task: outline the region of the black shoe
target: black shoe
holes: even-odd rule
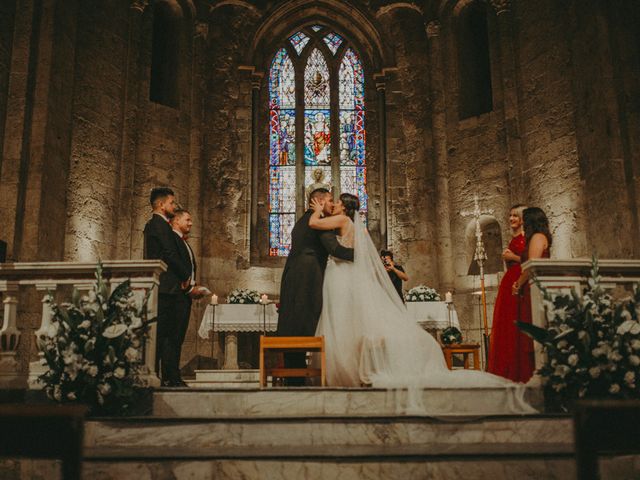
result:
[[[189,388],[189,385],[181,379],[175,382],[175,386],[185,388]]]

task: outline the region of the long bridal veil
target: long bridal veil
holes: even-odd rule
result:
[[[361,344],[359,350],[359,376],[362,383],[381,388],[408,390],[411,404],[419,411],[423,388],[503,388],[511,391],[505,400],[505,413],[530,413],[536,411],[524,401],[525,386],[482,371],[464,370],[451,371],[447,368],[440,345],[432,336],[415,323],[393,286],[362,220],[356,214],[354,248],[355,252],[350,290],[354,293],[351,300],[349,321],[354,321],[353,331],[360,333]]]

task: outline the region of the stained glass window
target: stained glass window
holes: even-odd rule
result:
[[[270,104],[270,187],[269,203],[270,209],[270,255],[281,256],[288,254],[290,246],[290,234],[292,226],[295,221],[296,202],[295,193],[296,176],[295,121],[295,71],[286,50],[282,48],[276,54],[272,63],[269,80]]]
[[[366,168],[365,129],[364,74],[361,62],[353,49],[349,48],[345,52],[339,69],[339,99],[340,139],[339,143],[341,172],[341,191],[355,194],[359,197],[361,205],[361,213],[365,219],[368,208],[366,185]]]
[[[302,32],[298,32],[290,37],[289,39],[294,48],[299,55],[304,49],[307,44],[310,40],[310,38]]]
[[[342,37],[334,33],[328,33],[323,39],[325,43],[332,53],[335,55],[338,49],[343,41]]]
[[[291,231],[296,220],[296,211],[301,211],[305,202],[303,191],[314,182],[313,171],[319,168],[324,172],[324,182],[333,185],[335,194],[344,192],[356,194],[360,198],[362,215],[366,222],[367,203],[366,176],[364,74],[362,64],[356,52],[347,44],[343,54],[335,56],[346,39],[320,25],[315,25],[288,37],[297,54],[307,60],[295,66],[284,47],[277,51],[272,62],[269,77],[269,113],[270,117],[269,140],[269,255],[274,256],[287,256],[291,247]],[[318,47],[323,41],[334,55],[326,57]],[[337,89],[331,90],[331,72],[338,72]],[[296,92],[295,81],[296,76],[303,78],[303,92]],[[302,132],[296,132],[296,119],[302,116]],[[299,171],[304,179],[304,186],[297,185]],[[332,148],[339,164],[332,167]],[[304,156],[300,160],[296,156],[296,142],[300,142],[298,152]],[[331,122],[333,109],[337,110],[333,117],[337,121]]]

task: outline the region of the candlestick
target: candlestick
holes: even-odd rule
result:
[[[215,294],[213,294],[211,298],[211,304],[214,305],[218,305],[218,296]]]
[[[448,303],[452,303],[453,301],[452,293],[449,290],[445,295],[445,302]]]
[[[267,294],[263,294],[262,296],[261,294],[260,302],[261,304],[266,305],[268,302],[268,296]]]

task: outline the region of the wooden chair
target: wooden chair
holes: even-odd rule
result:
[[[640,435],[637,430],[640,423],[640,400],[584,400],[577,402],[574,414],[574,430],[576,451],[577,475],[578,480],[595,480],[599,478],[598,455],[616,455],[636,454],[640,453]]]
[[[267,377],[270,376],[274,379],[292,377],[321,377],[321,386],[326,386],[326,362],[323,336],[317,337],[274,337],[260,336],[260,384],[261,388],[266,387],[267,381]],[[274,368],[268,368],[266,365],[266,354],[269,352],[283,353],[296,352],[320,352],[321,360],[321,364],[320,368],[286,368],[283,366],[278,366]]]
[[[451,344],[442,346],[446,362],[449,369],[453,369],[453,355],[458,354],[463,354],[464,368],[469,370],[469,355],[473,355],[473,369],[480,370],[479,352],[480,348],[480,344]]]
[[[87,408],[83,406],[53,405],[0,405],[0,455],[4,457],[62,459],[62,479],[67,480],[79,480],[81,476],[81,471],[83,444],[83,426]]]

